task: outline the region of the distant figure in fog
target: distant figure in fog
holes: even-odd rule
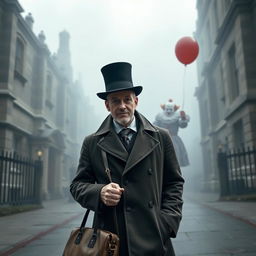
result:
[[[182,196],[184,180],[181,175],[180,169],[169,133],[164,129],[156,127],[137,111],[138,97],[142,90],[142,86],[133,86],[131,75],[131,64],[124,62],[118,62],[106,65],[101,70],[105,83],[106,91],[97,93],[98,97],[104,100],[105,106],[110,113],[95,133],[86,137],[83,143],[76,177],[73,179],[70,189],[74,199],[84,207],[98,212],[98,217],[101,228],[118,234],[120,239],[120,256],[175,256],[170,237],[176,237],[182,215]],[[102,155],[102,151],[106,152],[112,179],[112,183],[108,178],[104,166]],[[117,230],[114,224],[115,209],[117,214]]]
[[[189,161],[187,152],[184,144],[182,140],[178,135],[178,132],[179,128],[186,128],[188,125],[189,120],[190,122],[190,116],[186,115],[184,111],[178,111],[179,107],[170,99],[166,104],[161,104],[162,111],[156,115],[155,121],[152,123],[155,125],[169,130],[174,146],[179,163],[181,167],[184,167],[189,165]]]

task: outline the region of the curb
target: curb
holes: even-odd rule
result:
[[[213,206],[211,206],[207,203],[203,203],[195,199],[188,197],[186,197],[192,201],[196,202],[198,204],[206,207],[212,210],[214,210],[227,216],[230,217],[234,218],[249,225],[251,225],[256,228],[256,223],[244,217],[239,216],[226,211],[220,209]]]
[[[245,223],[249,225],[251,225],[256,228],[256,223],[252,221],[250,221],[250,220],[240,216],[238,216],[229,212],[222,210],[218,208],[216,208],[207,204],[204,203],[200,203],[203,205],[208,208],[216,211],[223,214],[224,215],[234,218]]]

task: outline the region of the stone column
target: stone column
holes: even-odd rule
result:
[[[55,193],[54,197],[58,198],[63,196],[62,179],[63,159],[63,158],[60,151],[56,150],[55,151],[55,160],[54,167],[55,165],[54,176],[54,195]]]
[[[43,150],[42,160],[43,162],[43,169],[42,186],[42,193],[43,199],[49,199],[48,182],[48,174],[49,164],[48,160],[49,156],[49,151],[48,147],[44,147]]]

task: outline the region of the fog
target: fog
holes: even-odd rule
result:
[[[160,104],[165,103],[171,97],[177,105],[181,105],[184,100],[184,110],[190,116],[191,120],[187,128],[179,130],[179,134],[187,148],[191,165],[183,169],[184,176],[191,177],[196,177],[202,172],[201,168],[200,127],[198,108],[198,103],[194,95],[195,88],[197,84],[196,61],[185,67],[175,56],[175,45],[182,36],[192,36],[195,30],[196,16],[196,0],[181,0],[177,1],[171,0],[91,0],[18,0],[24,9],[23,17],[30,12],[35,20],[33,30],[37,36],[42,29],[46,36],[46,43],[51,53],[57,52],[60,31],[67,30],[70,34],[70,46],[74,76],[74,80],[80,79],[84,87],[84,91],[99,118],[95,122],[95,130],[107,114],[103,102],[95,94],[105,90],[103,79],[100,71],[101,67],[111,62],[126,61],[132,63],[133,85],[140,85],[144,88],[142,93],[139,97],[139,103],[138,110],[147,117],[150,121],[154,121],[155,116],[160,110]]]

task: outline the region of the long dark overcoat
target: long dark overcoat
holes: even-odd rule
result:
[[[101,125],[97,132],[85,138],[81,152],[77,174],[71,184],[70,189],[74,199],[80,203],[83,207],[88,208],[94,211],[99,210],[100,228],[116,232],[113,217],[113,207],[108,207],[103,204],[100,199],[100,192],[102,187],[110,182],[105,172],[104,166],[101,154],[101,150],[107,152],[108,161],[113,181],[117,183],[125,189],[121,200],[117,208],[117,216],[121,246],[120,256],[127,256],[127,251],[129,251],[129,256],[157,256],[166,255],[170,256],[175,255],[172,246],[170,238],[176,236],[182,216],[182,194],[184,181],[181,174],[170,136],[167,130],[154,126],[144,117],[136,111],[135,113],[136,117],[139,122],[139,127],[134,145],[129,155],[114,130],[112,118],[110,114]]]

